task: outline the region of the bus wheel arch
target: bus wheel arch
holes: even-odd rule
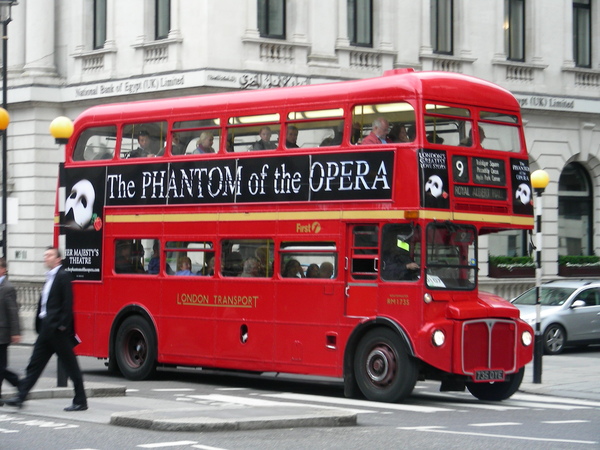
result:
[[[356,397],[361,394],[369,400],[389,402],[398,402],[410,395],[416,383],[418,375],[418,367],[410,342],[403,329],[393,322],[387,319],[381,318],[363,325],[355,330],[348,342],[344,360],[344,385],[345,395],[349,397]]]
[[[114,321],[111,333],[111,351],[109,359],[109,368],[114,367],[118,369],[125,378],[132,380],[142,380],[150,378],[154,374],[157,364],[157,335],[155,326],[149,315],[143,308],[133,307],[121,312]]]

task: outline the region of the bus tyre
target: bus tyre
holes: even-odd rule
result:
[[[118,367],[124,377],[130,380],[144,380],[149,378],[153,375],[156,368],[156,339],[154,331],[147,321],[139,316],[132,316],[127,318],[119,328],[116,339],[115,354]]]
[[[418,374],[416,363],[408,354],[404,344],[399,335],[390,329],[382,328],[369,331],[362,339],[357,348],[354,363],[354,369],[356,381],[360,390],[366,398],[373,401],[388,402],[398,402],[410,395],[414,388]]]
[[[472,395],[481,400],[492,401],[499,401],[507,399],[513,395],[517,391],[520,386],[524,376],[525,368],[523,367],[520,371],[511,375],[510,380],[502,382],[478,383],[472,382],[466,383],[466,387]]]

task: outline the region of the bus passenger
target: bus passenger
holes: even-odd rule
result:
[[[292,278],[304,278],[304,272],[301,265],[299,261],[295,259],[290,259],[285,265],[282,276]]]
[[[388,136],[388,140],[395,143],[403,143],[412,141],[409,136],[406,129],[405,124],[399,123],[393,126],[390,131]]]
[[[469,147],[473,145],[472,128],[470,131],[469,129],[468,137],[460,141],[460,146],[469,146]],[[478,125],[478,128],[480,144],[484,141],[485,137],[485,133],[482,127]]]
[[[386,137],[390,129],[388,120],[383,117],[379,117],[374,120],[372,124],[372,130],[370,134],[363,139],[362,143],[363,145],[384,144],[389,143]]]
[[[177,134],[173,134],[172,139],[172,143],[171,154],[174,155],[181,155],[185,154],[185,147],[181,142],[180,136]]]
[[[194,154],[216,153],[212,146],[214,139],[213,133],[208,131],[203,131],[200,136],[196,143],[196,148],[193,153]]]
[[[115,273],[135,273],[140,271],[134,261],[135,257],[133,250],[131,241],[119,241],[116,246],[115,269]]]
[[[292,125],[291,125],[287,127],[286,138],[286,147],[289,148],[300,148],[297,144],[298,132],[299,132],[297,127]]]
[[[319,278],[319,267],[317,264],[313,263],[308,266],[308,267],[306,271],[306,277],[309,278]]]
[[[259,134],[260,140],[256,142],[252,145],[251,150],[265,150],[274,149],[278,146],[276,144],[270,141],[272,134],[271,129],[267,126],[261,128]]]
[[[153,246],[153,252],[149,261],[148,266],[148,273],[151,274],[158,274],[159,272],[160,266],[159,249],[159,245],[158,240],[155,240]]]
[[[137,139],[138,141],[138,148],[134,150],[129,153],[128,158],[145,157],[156,156],[150,151],[151,143],[151,139],[148,132],[143,130],[138,133]]]
[[[235,251],[225,255],[222,266],[222,275],[230,277],[236,277],[240,275],[243,269],[243,259],[241,253]]]
[[[244,261],[243,265],[243,269],[241,277],[261,277],[260,270],[260,263],[258,259],[254,256],[250,256]]]
[[[182,256],[178,258],[177,265],[177,270],[175,274],[175,275],[180,276],[187,276],[194,275],[191,271],[191,266],[192,266],[190,258],[186,256]]]
[[[329,262],[323,262],[319,268],[319,278],[324,278],[329,279],[333,278],[334,268],[333,264]]]
[[[441,137],[435,132],[431,132],[426,135],[428,142],[436,144],[442,144],[444,143],[444,139]]]

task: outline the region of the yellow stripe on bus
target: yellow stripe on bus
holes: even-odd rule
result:
[[[396,220],[404,218],[404,210],[351,210],[347,211],[303,211],[281,212],[211,213],[167,214],[136,214],[120,215],[116,214],[106,215],[105,223],[187,222],[224,222],[247,221],[308,220]],[[534,226],[534,219],[530,217],[525,217],[498,215],[490,215],[470,213],[461,213],[444,211],[422,210],[417,213],[421,219],[442,220],[454,220],[468,222],[481,222],[501,224],[509,224],[521,226]]]

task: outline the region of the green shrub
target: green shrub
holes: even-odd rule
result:
[[[489,255],[489,261],[490,265],[501,267],[517,266],[518,267],[534,267],[535,265],[532,256],[495,256]]]
[[[559,255],[559,265],[600,265],[600,257],[593,255]]]

